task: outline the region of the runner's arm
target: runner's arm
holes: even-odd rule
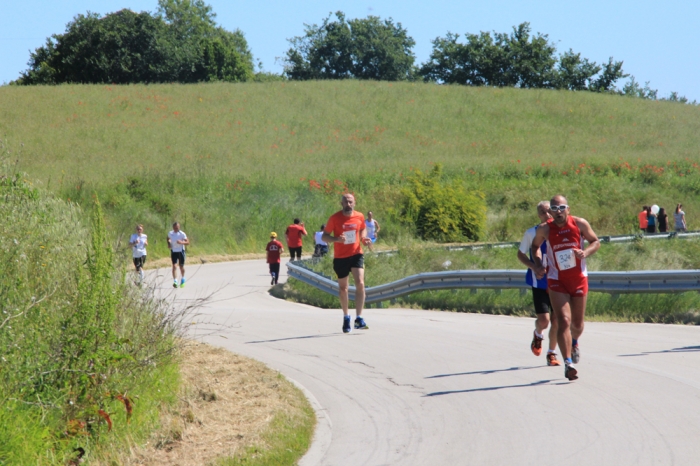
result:
[[[375,237],[376,235],[380,230],[380,227],[378,222],[375,220],[374,219],[375,227]]]
[[[574,249],[576,256],[580,259],[588,257],[595,253],[600,247],[600,241],[588,222],[582,218],[577,218],[576,222],[580,230],[583,237],[588,241],[589,245],[582,250],[578,249]]]
[[[172,249],[172,245],[170,237],[168,235],[167,239],[167,243],[168,249]]]
[[[542,225],[537,229],[535,237],[532,243],[531,250],[533,255],[533,259],[536,268],[532,270],[539,276],[543,276],[545,271],[542,261],[540,247],[546,240],[549,234],[549,225],[544,224],[546,225]]]

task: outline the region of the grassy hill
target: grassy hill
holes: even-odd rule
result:
[[[209,253],[261,251],[270,230],[281,231],[298,215],[314,230],[338,207],[337,193],[346,188],[358,194],[358,209],[375,211],[389,243],[409,241],[409,231],[399,223],[392,209],[405,176],[415,169],[428,170],[433,163],[443,163],[446,175],[485,193],[489,211],[485,239],[517,239],[534,220],[534,204],[559,192],[568,196],[574,213],[588,218],[601,235],[633,231],[635,215],[641,205],[654,202],[671,210],[678,201],[685,205],[690,227],[700,207],[700,172],[697,165],[700,142],[700,107],[584,92],[480,88],[409,83],[330,81],[325,82],[126,86],[0,87],[0,133],[17,157],[19,167],[63,197],[84,204],[96,191],[105,205],[108,224],[115,231],[129,233],[134,222],[144,223],[153,238],[150,254],[165,255],[164,235],[173,219],[178,219],[193,240],[192,252]]]

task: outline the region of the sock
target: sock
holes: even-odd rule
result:
[[[544,335],[542,334],[537,333],[536,329],[534,332],[535,336],[536,336],[541,339],[544,339]]]
[[[557,354],[555,350],[550,350],[552,349],[548,350],[547,354],[555,354],[555,355]]]
[[[577,339],[572,339],[572,347],[577,345],[578,343]]]
[[[571,358],[565,358],[565,363],[568,364],[573,364],[573,362]]]
[[[345,315],[344,318],[346,320],[350,320],[351,318],[351,316],[349,315]]]
[[[181,278],[181,284],[184,283],[185,283],[185,278],[183,275]]]

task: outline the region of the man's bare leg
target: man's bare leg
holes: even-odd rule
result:
[[[349,315],[348,306],[349,299],[348,294],[349,281],[349,277],[338,278],[339,292],[339,298],[344,317]]]
[[[353,276],[356,290],[355,295],[355,300],[356,316],[361,317],[364,306],[365,296],[364,273],[364,268],[353,268],[351,269]]]
[[[550,327],[548,336],[549,338],[549,350],[555,352],[558,341],[558,321],[557,315],[553,308],[551,312],[552,314],[550,320]]]
[[[584,321],[587,298],[587,296],[581,297],[571,297],[571,336],[573,340],[578,340],[584,330]]]
[[[557,336],[559,347],[565,360],[571,357],[571,314],[570,299],[569,295],[552,291],[550,289],[550,298],[558,323],[558,329]]]

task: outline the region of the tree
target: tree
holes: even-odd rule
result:
[[[126,9],[102,17],[93,13],[78,15],[67,26],[65,34],[55,34],[48,39],[45,45],[35,50],[30,56],[29,67],[18,80],[18,84],[102,83],[172,82],[227,81],[244,81],[253,78],[253,59],[244,36],[240,30],[230,32],[216,25],[211,7],[200,0],[160,0],[157,14],[135,13]]]
[[[429,59],[420,69],[420,74],[425,81],[480,86],[509,86],[525,88],[547,88],[577,90],[589,90],[599,92],[614,90],[615,81],[627,76],[622,70],[622,62],[615,62],[611,57],[606,65],[600,66],[570,50],[557,58],[556,48],[549,40],[548,36],[540,33],[532,35],[529,23],[525,22],[514,28],[510,34],[481,32],[480,34],[465,34],[465,43],[459,43],[459,35],[450,33],[433,41],[433,50]]]
[[[347,20],[341,11],[335,13],[336,20],[332,22],[330,14],[321,25],[305,25],[305,34],[288,40],[292,46],[287,52],[285,63],[285,74],[291,79],[301,80],[318,79],[345,79],[350,78],[394,81],[411,79],[413,75],[413,65],[415,58],[412,51],[415,42],[407,33],[400,23],[394,24],[391,18],[382,21],[379,17],[372,16],[362,19]]]
[[[531,37],[529,23],[522,23],[510,34],[494,32],[493,36],[487,32],[465,35],[466,44],[458,43],[459,35],[450,33],[444,38],[438,37],[433,42],[433,51],[428,62],[421,67],[420,73],[426,81],[434,81],[454,84],[529,87],[552,87],[555,75],[554,68],[556,61],[554,57],[555,47],[548,42],[548,36],[539,34]]]
[[[21,84],[95,83],[99,82],[120,83],[161,81],[164,70],[160,66],[165,55],[165,47],[160,38],[163,32],[164,24],[146,12],[138,14],[126,9],[103,17],[89,12],[85,15],[78,15],[68,25],[65,34],[54,35],[47,39],[46,45],[35,50],[31,55],[28,70],[21,75]]]

